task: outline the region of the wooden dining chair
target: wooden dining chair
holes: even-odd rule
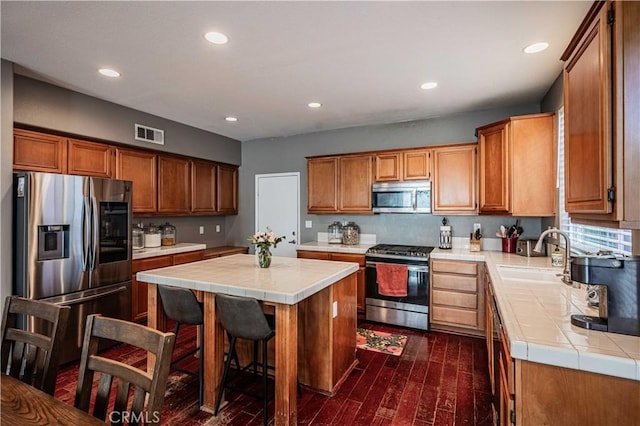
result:
[[[51,395],[54,394],[58,369],[58,357],[69,318],[70,308],[56,305],[56,304],[13,296],[9,296],[5,300],[1,329],[1,335],[2,339],[0,365],[2,372],[14,377]],[[21,316],[25,324],[42,323],[42,329],[49,330],[47,335],[18,328],[18,321]]]
[[[111,424],[160,424],[160,418],[175,339],[175,334],[161,332],[139,324],[90,314],[87,318],[74,405],[81,410],[89,412],[94,376],[95,371],[100,374],[92,415],[103,421],[107,420],[108,407],[112,391],[116,388],[115,399],[108,420]],[[108,339],[138,347],[156,356],[152,373],[113,359],[108,359],[98,354],[98,346],[100,339]],[[114,377],[117,377],[117,386],[112,386]],[[129,406],[129,394],[133,394],[132,402]]]

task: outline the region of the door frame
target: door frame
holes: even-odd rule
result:
[[[296,246],[300,244],[300,219],[301,221],[300,212],[300,172],[282,172],[278,173],[256,174],[254,182],[254,233],[259,231],[258,228],[259,206],[258,197],[259,179],[263,178],[284,177],[292,176],[296,178],[298,190],[296,195],[297,195],[296,207],[297,211],[296,213],[297,217],[296,236]]]

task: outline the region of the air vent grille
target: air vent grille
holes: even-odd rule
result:
[[[164,130],[156,129],[151,127],[138,124],[135,124],[135,140],[153,143],[157,144],[164,145]]]

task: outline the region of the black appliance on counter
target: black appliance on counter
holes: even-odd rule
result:
[[[598,285],[599,297],[599,317],[582,315],[571,315],[571,323],[579,327],[590,329],[630,335],[640,336],[640,320],[639,316],[640,306],[640,256],[625,257],[619,256],[581,256],[572,258],[571,267],[572,280],[591,285]]]
[[[71,307],[71,313],[59,359],[61,364],[80,358],[86,319],[88,315],[96,313],[125,320],[131,320],[132,235],[132,181],[45,173],[22,172],[14,174],[14,221],[13,238],[14,260],[14,294],[27,298],[40,300]],[[19,325],[30,330],[45,330],[49,325],[44,321]],[[100,347],[105,347],[114,343],[105,340]]]
[[[397,245],[379,244],[369,249],[365,254],[366,268],[366,320],[425,330],[429,329],[428,313],[429,309],[429,256],[434,247]],[[407,269],[407,296],[388,296],[380,294],[377,277],[377,264],[405,265]]]

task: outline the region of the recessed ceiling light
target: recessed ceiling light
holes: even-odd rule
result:
[[[229,41],[229,37],[224,34],[219,32],[207,32],[204,36],[206,40],[214,44],[219,44],[217,45],[225,44]]]
[[[420,85],[421,89],[427,90],[432,89],[438,86],[438,83],[436,82],[427,82]]]
[[[548,48],[549,44],[550,43],[544,42],[537,42],[539,43],[534,43],[526,47],[522,50],[526,53],[537,53],[542,51]]]
[[[225,120],[229,122],[237,122],[239,118],[231,116],[227,116],[226,118],[225,116]]]
[[[102,68],[98,70],[100,74],[104,75],[105,76],[115,78],[120,76],[121,75],[119,72],[112,69],[106,68]]]
[[[309,104],[308,102],[308,107],[311,108],[319,108],[323,105],[321,103],[317,102],[310,102]]]

